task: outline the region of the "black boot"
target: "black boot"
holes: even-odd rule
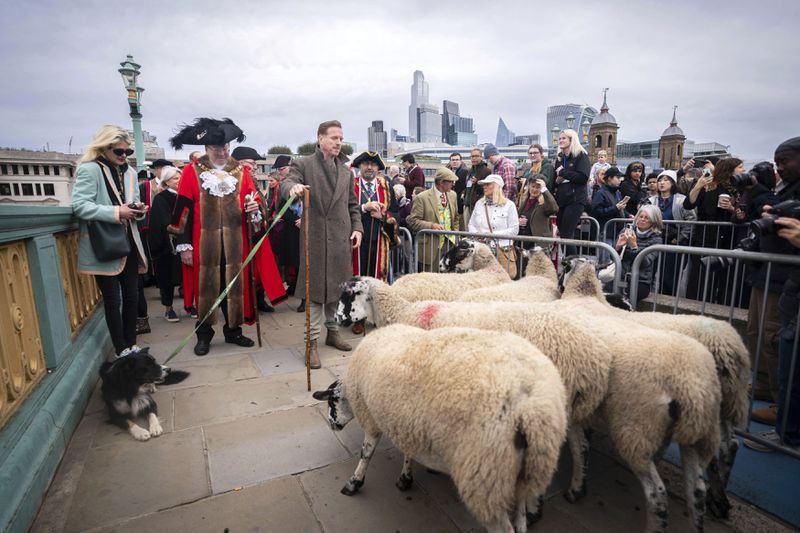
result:
[[[302,299],[300,304],[297,309],[297,312],[305,312],[306,308],[305,301],[305,299]]]

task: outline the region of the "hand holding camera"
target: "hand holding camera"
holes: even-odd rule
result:
[[[119,218],[122,220],[143,219],[149,207],[141,203],[133,202],[126,205],[119,205]]]

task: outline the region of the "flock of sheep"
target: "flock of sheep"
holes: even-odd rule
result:
[[[542,515],[543,495],[556,469],[561,445],[567,440],[574,468],[565,498],[572,503],[585,495],[589,427],[603,427],[620,455],[641,482],[647,504],[647,531],[666,531],[668,494],[655,465],[671,441],[679,445],[683,467],[687,508],[693,530],[702,530],[705,509],[726,518],[730,507],[725,490],[738,445],[732,429],[745,423],[748,404],[749,355],[739,335],[729,323],[705,317],[656,313],[633,313],[608,305],[591,262],[573,258],[561,283],[549,258],[538,250],[531,253],[523,278],[512,282],[484,244],[463,240],[442,260],[441,269],[452,273],[423,273],[404,276],[391,286],[371,277],[356,277],[344,284],[336,319],[345,325],[365,318],[379,328],[362,339],[349,365],[347,376],[313,397],[328,401],[331,428],[340,429],[355,416],[366,433],[357,469],[341,492],[351,495],[363,484],[368,463],[382,435],[387,435],[406,458],[397,486],[403,491],[412,484],[411,460],[450,474],[467,508],[491,531],[524,531]]]

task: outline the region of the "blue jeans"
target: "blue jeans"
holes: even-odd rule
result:
[[[800,445],[800,354],[793,353],[796,345],[795,338],[797,327],[797,316],[792,319],[784,319],[779,335],[778,353],[779,357],[779,392],[776,429],[780,434],[785,430],[784,439],[787,444],[794,445]],[[798,359],[795,363],[794,374],[790,379],[790,372],[793,355]],[[786,426],[782,428],[783,416],[788,412]],[[792,385],[791,396],[787,399],[787,393],[790,381]]]

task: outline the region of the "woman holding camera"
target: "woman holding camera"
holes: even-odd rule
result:
[[[476,183],[483,186],[484,196],[476,202],[468,227],[469,233],[487,233],[510,236],[519,234],[519,223],[517,211],[515,204],[507,199],[503,193],[504,182],[502,177],[496,174],[492,174]],[[508,239],[493,239],[488,244],[496,251],[497,259],[513,280],[517,274],[517,258],[515,249],[512,241]]]
[[[660,209],[656,206],[648,204],[639,208],[634,220],[634,224],[627,227],[620,233],[615,244],[615,248],[620,254],[622,262],[622,280],[630,273],[634,261],[641,251],[653,245],[662,243],[662,234],[663,224]],[[635,306],[650,294],[653,270],[656,255],[648,254],[641,265],[636,302],[632,302]]]
[[[552,237],[552,227],[550,221],[550,216],[558,212],[558,205],[554,197],[548,190],[546,184],[547,177],[543,174],[534,174],[527,180],[527,184],[519,198],[518,208],[519,235]],[[534,248],[534,243],[525,241],[523,248]],[[551,245],[547,245],[543,247],[549,255]]]
[[[136,324],[138,295],[137,274],[147,272],[147,264],[136,221],[143,218],[149,208],[140,202],[136,172],[127,165],[127,158],[133,154],[129,134],[121,127],[106,125],[97,132],[80,160],[72,195],[73,212],[80,220],[80,236],[78,256],[78,269],[80,273],[94,275],[103,297],[106,323],[117,355],[123,355],[136,345]],[[127,249],[112,237],[120,234],[120,225],[127,240]]]

